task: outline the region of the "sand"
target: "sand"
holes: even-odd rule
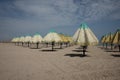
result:
[[[0,43],[0,80],[120,80],[120,52],[114,52],[107,50],[102,49],[98,46],[89,46],[86,53],[86,56],[84,57],[81,56],[82,52],[77,48],[80,46],[72,46],[67,48],[61,49],[56,49],[56,51],[47,51],[48,49],[52,49],[50,48],[32,49],[30,49],[26,47],[18,46],[13,45],[15,44],[5,43]]]

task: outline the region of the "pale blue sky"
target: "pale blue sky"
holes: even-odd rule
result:
[[[117,30],[116,29],[120,28],[120,0],[0,0],[0,40],[9,40],[13,38],[14,37],[24,36],[29,35],[33,36],[34,34],[39,33],[44,37],[49,31],[53,30],[59,33],[63,33],[72,36],[79,27],[82,22],[88,23],[87,24],[96,35],[99,39],[103,35],[110,32],[114,32]]]

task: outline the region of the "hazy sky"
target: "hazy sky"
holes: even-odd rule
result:
[[[52,30],[57,31],[55,32],[67,34],[72,36],[79,27],[82,22],[88,23],[87,24],[96,35],[99,38],[103,35],[110,32],[114,32],[117,30],[116,29],[120,28],[120,0],[0,0],[0,40],[9,40],[13,38],[13,37],[30,35],[32,36],[37,33],[40,33],[43,37],[49,32]]]

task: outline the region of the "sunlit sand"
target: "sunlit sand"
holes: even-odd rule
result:
[[[67,47],[63,46],[63,49],[58,49],[60,48],[56,47],[55,51],[48,51],[52,48],[51,47],[47,48],[33,49],[27,48],[29,47],[15,46],[14,44],[6,43],[0,43],[0,80],[119,80],[120,78],[120,52],[114,52],[103,49],[99,46],[89,46],[86,53],[86,57],[81,55],[82,53],[80,48],[79,50],[79,46],[75,46]]]

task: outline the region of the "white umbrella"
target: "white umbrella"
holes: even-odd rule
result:
[[[48,33],[44,38],[43,41],[48,42],[60,42],[61,41],[61,37],[57,34],[59,33],[53,32]]]
[[[20,38],[18,37],[14,38],[13,37],[12,42],[14,42],[17,46],[17,42],[19,46],[19,44]]]
[[[53,51],[53,47],[56,42],[61,42],[62,40],[58,33],[54,32],[52,32],[48,33],[44,38],[43,41],[48,43],[52,43],[52,49]]]
[[[23,44],[25,41],[25,37],[23,36],[21,36],[19,41],[22,43],[22,47],[23,45]]]
[[[40,36],[42,35],[37,34],[32,37],[32,41],[30,42],[37,43],[39,42],[40,44],[43,40],[44,39]]]
[[[98,43],[98,39],[97,38],[88,26],[84,23],[80,25],[80,27],[75,33],[73,37],[73,40],[78,44],[82,46],[83,46],[83,53],[85,56],[85,50],[86,46],[91,45],[97,45]]]
[[[44,39],[40,36],[42,35],[37,34],[33,36],[31,41],[32,43],[36,43],[37,45],[37,49],[40,42],[41,43],[43,40]]]
[[[79,37],[80,29],[79,27],[73,36],[73,41],[76,42],[77,42],[77,41]]]
[[[29,46],[29,44],[32,38],[31,36],[27,36],[26,35],[25,40],[24,42],[28,44],[28,48]]]

